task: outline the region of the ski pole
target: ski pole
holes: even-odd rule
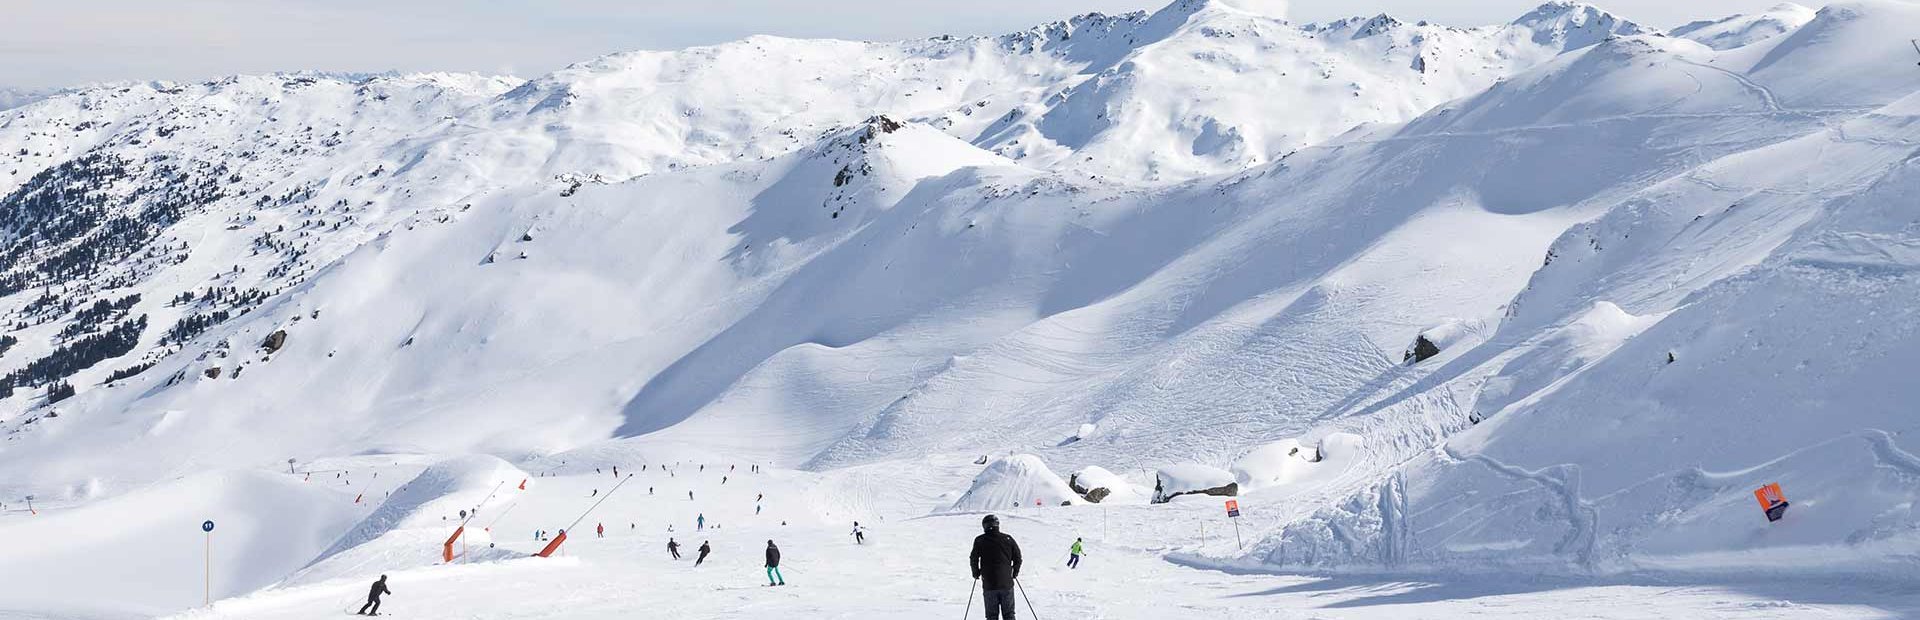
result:
[[[970,614],[970,608],[975,589],[977,589],[979,579],[976,577],[973,582],[973,586],[970,586],[969,595],[965,609],[963,611],[963,620]]]
[[[1029,607],[1030,615],[1036,620],[1039,618],[1038,614],[1024,590],[1024,586],[1015,578],[1016,587],[1019,589],[1022,599],[1026,601]]]

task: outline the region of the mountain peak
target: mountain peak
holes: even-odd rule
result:
[[[1558,44],[1566,50],[1589,46],[1614,36],[1629,36],[1655,33],[1655,30],[1617,16],[1591,4],[1566,0],[1550,0],[1510,23],[1514,26],[1533,30],[1533,41],[1542,44]]]
[[[1290,4],[1290,0],[1175,0],[1156,14],[1178,14],[1191,15],[1206,12],[1221,12],[1248,13],[1276,18],[1285,17]]]

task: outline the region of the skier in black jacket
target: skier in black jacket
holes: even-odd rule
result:
[[[367,602],[356,614],[360,615],[377,616],[382,596],[391,593],[386,584],[387,576],[382,574],[371,586]]]
[[[698,550],[698,556],[696,559],[696,567],[700,566],[711,551],[710,545],[707,541],[703,541],[703,543]]]
[[[970,560],[973,576],[982,581],[983,600],[988,620],[1013,620],[1015,616],[1014,588],[1022,563],[1021,552],[1015,540],[1010,536],[1000,531],[999,521],[995,515],[987,515],[983,520],[983,533],[975,538]]]
[[[673,559],[677,560],[681,559],[681,555],[678,550],[679,546],[677,542],[670,537],[667,547]]]
[[[780,551],[773,541],[769,539],[767,548],[765,553],[766,561],[765,565],[769,581],[769,586],[784,586],[784,576],[779,572],[780,555]]]

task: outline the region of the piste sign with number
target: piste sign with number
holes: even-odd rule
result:
[[[1226,500],[1225,505],[1227,513],[1230,518],[1238,518],[1240,514],[1239,506],[1237,500]]]

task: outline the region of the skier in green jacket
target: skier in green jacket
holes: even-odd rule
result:
[[[1069,569],[1077,569],[1080,558],[1084,553],[1082,539],[1076,538],[1070,549],[1070,558],[1068,563]]]

